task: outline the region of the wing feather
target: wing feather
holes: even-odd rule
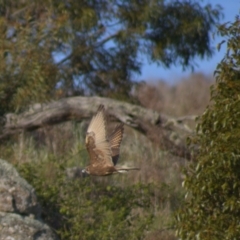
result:
[[[112,160],[114,164],[115,165],[116,165],[119,157],[120,146],[123,136],[124,129],[124,125],[125,124],[121,123],[117,125],[114,130],[109,137],[109,140],[112,153]]]
[[[93,117],[88,127],[85,141],[86,143],[86,147],[88,151],[90,159],[90,163],[93,164],[102,164],[113,165],[111,154],[111,150],[109,142],[107,138],[107,133],[106,126],[107,122],[106,119],[106,114],[105,109],[103,105],[100,105],[98,109],[96,114]]]

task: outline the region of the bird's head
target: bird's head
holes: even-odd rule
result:
[[[89,174],[89,171],[87,166],[86,168],[82,169],[82,173],[85,174]]]

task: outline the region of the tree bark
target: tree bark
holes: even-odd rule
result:
[[[13,134],[23,131],[30,131],[47,126],[71,120],[75,120],[80,121],[91,118],[100,104],[104,105],[111,119],[115,121],[121,122],[139,131],[144,134],[153,142],[162,149],[170,151],[172,154],[189,159],[191,159],[191,155],[189,150],[186,146],[185,141],[186,137],[193,133],[187,126],[183,124],[184,116],[180,121],[163,114],[161,114],[153,110],[144,108],[140,106],[127,103],[111,99],[98,97],[70,97],[72,98],[67,98],[45,104],[34,104],[26,111],[18,115],[10,113],[5,116],[5,124],[0,135],[0,140],[3,140]]]

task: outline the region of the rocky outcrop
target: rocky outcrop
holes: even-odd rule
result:
[[[50,228],[45,224],[38,220],[31,218],[33,217],[22,216],[18,214],[0,212],[0,240],[50,240],[57,239]]]
[[[32,186],[28,184],[26,180],[22,178],[13,166],[5,161],[0,159],[0,212],[9,212],[16,213],[24,215],[28,215],[32,214],[36,216],[36,218],[40,218],[41,210],[39,204],[38,204],[36,195]]]
[[[0,159],[0,240],[4,240],[8,239],[15,240],[26,240],[30,239],[35,240],[52,240],[57,238],[51,229],[47,225],[42,222],[40,218],[41,214],[41,209],[39,204],[33,187],[30,185],[23,179],[12,165],[5,161]]]

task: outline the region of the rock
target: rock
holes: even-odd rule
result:
[[[57,240],[57,238],[50,228],[45,224],[39,221],[27,216],[24,217],[17,214],[0,212],[0,240]]]
[[[34,188],[28,184],[26,180],[22,178],[13,166],[9,163],[5,161],[0,159],[0,212],[7,212],[18,213],[26,215],[32,214],[39,218],[41,213],[40,205],[38,204],[37,199]]]
[[[0,159],[0,240],[57,240],[58,238],[50,228],[40,220],[41,214],[41,208],[37,200],[34,188],[23,179],[12,165],[4,160]]]

